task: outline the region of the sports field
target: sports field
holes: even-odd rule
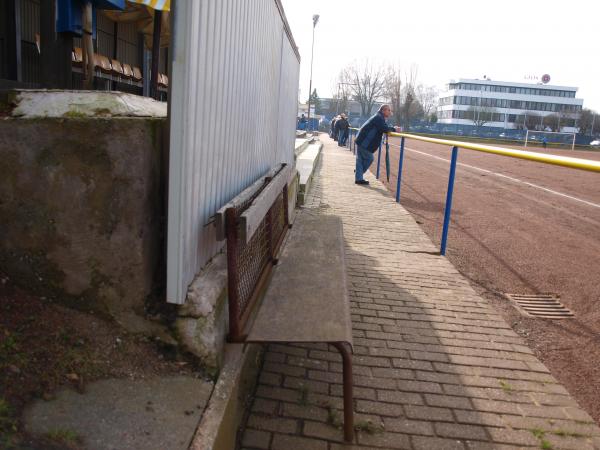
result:
[[[456,267],[488,298],[499,308],[518,332],[525,337],[541,359],[593,417],[600,422],[600,173],[593,173],[461,149],[459,153],[447,255]],[[401,191],[401,204],[409,210],[436,244],[440,242],[451,149],[446,146],[407,139]],[[575,313],[575,319],[551,320],[528,318],[518,313],[503,296],[504,293],[556,293],[563,303]],[[390,138],[392,175],[387,187],[395,193],[399,151],[399,138]],[[600,160],[599,152],[573,151],[550,149],[546,153]],[[381,158],[381,176],[385,179],[384,157]]]

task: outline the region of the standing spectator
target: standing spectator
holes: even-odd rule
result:
[[[337,131],[338,139],[338,146],[344,146],[346,142],[348,135],[349,123],[347,119],[345,114],[341,114],[340,119],[336,123],[335,127]]]
[[[337,136],[336,123],[340,118],[339,114],[332,119],[331,130],[332,135],[331,136],[336,142],[337,140]]]
[[[377,150],[381,142],[383,134],[388,132],[397,131],[398,127],[389,126],[386,121],[392,114],[390,106],[385,104],[380,107],[378,112],[366,121],[360,129],[355,142],[357,146],[355,177],[355,183],[361,185],[369,185],[368,181],[364,180],[364,173],[368,170],[374,159],[373,153]]]

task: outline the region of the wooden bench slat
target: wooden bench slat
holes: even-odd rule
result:
[[[337,216],[317,216],[305,213],[298,217],[283,250],[262,303],[246,340],[250,342],[346,342],[352,346],[352,331],[348,297],[347,293],[342,222]]]
[[[282,164],[279,164],[264,174],[256,181],[243,191],[222,207],[215,213],[214,219],[214,223],[216,230],[216,238],[219,242],[225,239],[225,211],[229,208],[238,206],[246,201],[254,195],[257,191],[261,189],[265,182],[265,178],[272,178],[281,170]]]
[[[268,184],[265,188],[256,198],[252,203],[241,215],[239,221],[239,238],[241,242],[246,243],[250,240],[260,225],[269,210],[274,203],[277,196],[281,194],[290,177],[290,166],[285,166]]]

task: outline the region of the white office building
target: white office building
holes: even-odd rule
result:
[[[446,91],[439,95],[438,111],[438,123],[472,125],[510,129],[530,129],[552,131],[577,132],[577,125],[584,99],[576,98],[577,87],[556,86],[545,84],[518,83],[487,80],[459,79],[448,84]]]

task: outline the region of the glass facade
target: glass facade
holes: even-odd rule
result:
[[[576,91],[557,90],[549,88],[537,87],[533,88],[523,87],[504,86],[489,84],[484,84],[466,83],[460,82],[462,83],[450,83],[448,86],[449,90],[456,89],[489,92],[494,92],[544,96],[561,97],[575,98]]]
[[[450,104],[473,106],[478,106],[490,108],[505,108],[518,109],[547,112],[581,112],[582,105],[577,105],[547,102],[539,102],[516,100],[503,99],[474,96],[448,96],[439,99],[439,106],[452,105]]]

